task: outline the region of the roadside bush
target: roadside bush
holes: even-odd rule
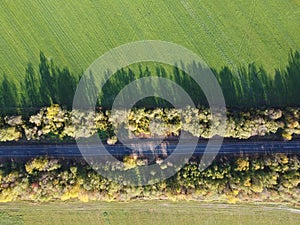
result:
[[[150,109],[116,110],[113,115],[111,111],[83,112],[77,110],[69,111],[63,109],[58,105],[51,105],[53,106],[43,108],[37,113],[28,117],[28,119],[24,119],[20,116],[4,117],[0,118],[0,142],[24,140],[50,140],[58,141],[65,140],[70,141],[80,138],[87,138],[97,133],[102,140],[107,140],[107,144],[115,144],[117,141],[115,132],[120,132],[125,138],[142,137],[163,138],[179,136],[183,130],[194,136],[206,139],[211,138],[213,134],[212,130],[218,128],[218,121],[212,128],[212,116],[209,109],[205,108],[193,108],[189,107],[182,109],[160,109],[162,108]],[[226,128],[224,138],[247,139],[257,136],[272,136],[286,140],[291,140],[294,135],[300,135],[300,117],[298,108],[276,109],[254,109],[247,111],[238,111],[228,110],[227,115]]]

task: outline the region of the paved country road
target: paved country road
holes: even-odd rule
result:
[[[132,144],[131,149],[120,145],[107,145],[104,147],[100,148],[93,144],[84,146],[83,145],[80,151],[76,144],[55,144],[43,145],[39,144],[21,145],[0,145],[0,158],[5,157],[25,157],[42,156],[65,157],[80,157],[82,151],[87,156],[96,156],[112,154],[118,156],[128,154],[134,152],[145,154],[157,154],[164,153],[171,154],[176,147],[176,143],[172,142],[162,142],[165,144],[157,146],[150,141],[147,145]],[[278,141],[241,142],[237,141],[238,142],[224,142],[219,152],[224,154],[235,153],[270,153],[274,152],[289,153],[300,153],[300,141],[292,141],[288,142]],[[201,154],[205,151],[206,144],[199,143],[194,151],[194,154]],[[193,151],[193,149],[187,142],[178,154],[184,154],[186,150],[187,152]]]

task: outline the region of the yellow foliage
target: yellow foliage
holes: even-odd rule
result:
[[[239,171],[248,171],[249,169],[249,161],[246,159],[241,159],[241,158],[236,161],[237,166],[236,164],[236,169],[234,170]]]
[[[282,154],[280,156],[282,165],[283,164],[287,164],[289,161],[288,157],[286,156],[288,155]]]
[[[299,126],[299,122],[298,121],[294,121],[292,124],[293,129],[294,128],[297,128]]]
[[[230,204],[236,204],[236,203],[238,199],[234,196],[232,195],[228,195],[227,198],[227,202]]]
[[[49,120],[51,120],[57,115],[60,110],[60,106],[57,104],[53,104],[55,105],[51,105],[50,107],[47,107],[46,116]]]
[[[288,132],[284,131],[282,134],[282,137],[285,138],[283,139],[288,141],[292,140],[292,134]]]
[[[233,196],[237,196],[239,192],[239,190],[236,190],[236,189],[232,191]]]
[[[0,203],[3,203],[10,202],[14,200],[15,200],[16,196],[14,194],[11,189],[3,189],[0,195]]]
[[[71,199],[77,198],[79,197],[79,193],[80,189],[79,185],[74,186],[72,189],[71,189],[67,191],[61,196],[61,200],[64,201]]]
[[[112,137],[107,139],[107,143],[108,145],[112,145],[116,144],[118,140],[116,136],[114,136]]]
[[[259,170],[261,168],[259,164],[255,164],[253,168],[255,169],[253,170]]]
[[[258,183],[259,184],[253,184],[251,188],[252,191],[257,193],[261,193],[263,191],[263,187],[262,184]]]
[[[20,131],[19,131],[14,127],[7,127],[9,128],[0,129],[0,141],[2,142],[11,141],[15,141],[19,140],[19,137],[20,139],[22,135]]]
[[[26,171],[27,173],[32,174],[34,170],[41,171],[43,171],[46,166],[47,166],[48,162],[49,161],[45,158],[36,158],[30,162],[27,162],[25,166]]]
[[[137,158],[134,156],[125,156],[123,159],[123,161],[125,169],[131,169],[137,166]]]
[[[84,203],[89,202],[89,198],[88,194],[81,192],[78,194],[78,199],[82,202],[86,202]]]
[[[252,179],[248,178],[244,181],[244,186],[246,187],[250,187],[251,185],[251,180]]]
[[[25,165],[25,169],[27,173],[32,174],[34,170],[35,171],[51,171],[60,168],[61,165],[56,161],[50,160],[48,158],[40,157],[38,158],[36,158],[31,161],[27,162]]]

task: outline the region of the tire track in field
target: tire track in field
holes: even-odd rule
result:
[[[176,14],[172,13],[175,10],[170,5],[164,2],[165,6],[170,14],[170,15],[174,16],[173,17],[176,21],[179,28],[183,31],[184,31],[183,35],[186,39],[184,40],[189,43],[201,56],[203,58],[201,54],[201,50],[199,46],[198,45],[197,41],[195,39],[192,35],[190,35],[187,37],[186,37],[190,32],[184,24],[181,19],[181,18],[176,17]]]
[[[181,4],[183,7],[192,18],[193,19],[195,20],[194,18],[198,17],[197,14],[196,15],[194,11],[191,7],[187,2],[186,0],[182,1],[181,0]],[[197,27],[203,28],[201,29],[205,30],[207,29],[206,28],[202,26],[206,26],[204,24],[200,25],[199,24],[198,20],[195,21],[198,23],[195,23],[199,26]],[[194,42],[193,45],[196,46],[197,46],[197,42],[196,42],[195,38],[191,37],[192,41]],[[182,28],[186,29],[184,25],[181,25]],[[207,33],[206,31],[204,32]],[[199,48],[198,51],[199,53]]]
[[[214,30],[218,32],[222,38],[220,39],[224,41],[219,42],[218,44],[221,48],[225,55],[227,62],[231,65],[231,69],[234,75],[236,75],[237,78],[238,76],[238,69],[236,64],[228,54],[226,54],[227,51],[223,48],[221,47],[226,45],[221,45],[220,43],[227,43],[227,44],[229,47],[229,51],[231,55],[236,55],[235,49],[231,41],[230,43],[230,38],[228,38],[228,37],[222,29],[217,27],[215,22],[211,15],[208,13],[211,11],[204,9],[206,8],[201,7],[202,12],[204,12],[211,24],[212,25],[208,27],[216,28]],[[245,60],[242,58],[238,57],[240,61],[239,63],[242,64],[246,64]],[[219,40],[220,38],[216,38],[216,40]]]
[[[14,29],[19,35],[13,35],[11,29],[4,28],[9,39],[3,37],[3,41],[4,39],[6,43],[11,43],[14,45],[9,45],[9,50],[10,48],[9,54],[5,56],[12,65],[4,65],[5,69],[2,68],[4,75],[7,71],[7,74],[12,76],[20,78],[14,81],[15,84],[18,85],[21,78],[24,73],[24,68],[21,69],[22,66],[26,67],[26,65],[22,65],[16,66],[15,62],[14,62],[13,58],[18,57],[16,58],[23,59],[25,56],[27,60],[28,58],[26,52],[28,53],[29,52],[33,53],[31,49],[27,43],[26,44],[25,39],[21,39],[17,37],[22,36],[22,32],[25,33],[24,30],[19,21],[18,18],[14,12],[10,7],[6,5],[6,11],[9,18],[6,19],[10,26],[7,28],[9,28],[13,27]],[[15,67],[15,68],[18,72],[19,73],[12,74],[10,69],[11,67]],[[21,54],[21,51],[18,51],[19,47],[25,50],[25,54]]]
[[[59,21],[59,18],[54,15],[53,14],[49,8],[49,7],[45,5],[46,3],[45,1],[41,1],[40,4],[43,9],[48,17],[46,22],[50,31],[56,38],[51,40],[53,41],[59,45],[63,47],[61,49],[57,46],[53,46],[51,47],[56,49],[55,50],[60,56],[63,59],[64,63],[71,65],[77,64],[77,63],[72,57],[68,57],[68,61],[66,58],[66,53],[70,51],[70,49],[66,49],[68,43],[69,44],[71,45],[71,56],[72,54],[73,56],[75,51],[76,52],[84,58],[81,51],[79,51],[78,47],[71,37],[66,33],[65,29],[63,29],[61,25],[61,21]],[[55,11],[58,12],[58,10]],[[61,16],[60,13],[59,16]]]
[[[266,28],[268,32],[272,34],[272,41],[274,41],[278,47],[277,51],[282,51],[280,52],[285,54],[287,53],[283,50],[290,46],[291,45],[285,44],[287,40],[290,44],[297,46],[295,39],[291,39],[289,32],[284,32],[284,33],[280,30],[278,25],[281,21],[280,22],[277,18],[271,21],[267,19],[275,15],[273,12],[275,9],[269,4],[270,3],[265,1],[263,6],[267,9],[273,9],[273,11],[269,10],[264,10],[263,9],[262,14],[267,22],[266,23],[265,30]],[[278,60],[278,54],[275,56],[269,48],[266,49],[269,51],[272,58],[277,61],[276,66],[280,66],[280,59]],[[284,4],[286,8],[293,10],[290,5],[287,1],[283,1],[283,5]],[[280,40],[282,35],[286,41],[285,42],[281,42]],[[277,26],[272,26],[275,24]],[[282,60],[282,56],[280,57]],[[287,56],[286,54],[285,57]]]
[[[10,20],[10,24],[12,25],[16,28],[15,30],[17,31],[18,35],[14,35],[17,37],[19,36],[23,36],[22,34],[28,32],[24,32],[24,28],[20,23],[18,18],[14,12],[14,11],[9,9],[7,10],[9,17],[13,20]],[[30,47],[25,41],[23,38],[18,38],[18,42],[19,40],[24,47],[25,47],[26,51],[28,51],[32,53],[33,55],[33,53]],[[12,39],[13,40],[17,43],[16,39],[13,35],[12,36],[8,30],[8,33]],[[19,53],[17,54],[20,56],[22,56]]]
[[[265,29],[267,29],[269,33],[270,32],[272,35],[272,37],[280,48],[282,48],[282,43],[280,43],[280,41],[278,39],[278,35],[280,32],[279,33],[275,33],[274,30],[274,28],[272,26],[272,24],[270,25],[269,23],[265,24],[269,26],[265,26]],[[263,15],[265,18],[269,18],[266,13],[266,11],[263,11]],[[264,3],[269,5],[268,6],[267,8],[272,8],[270,7],[268,2],[266,2]],[[287,35],[285,35],[285,38],[287,38]],[[271,29],[270,27],[271,27],[272,27]],[[274,21],[275,23],[275,20]]]
[[[251,27],[253,21],[254,15],[256,11],[256,0],[252,0],[252,10],[250,14],[250,18],[249,18],[248,23],[249,25],[247,26]],[[243,36],[240,44],[239,45],[237,54],[239,58],[241,56],[241,52],[244,44],[245,44],[245,40],[247,35],[246,32],[245,32]]]
[[[182,5],[186,10],[191,17],[196,21],[199,27],[203,29],[205,33],[206,33],[213,39],[218,52],[229,65],[231,65],[232,69],[236,67],[234,63],[228,55],[225,50],[222,46],[223,46],[218,40],[209,27],[203,22],[199,22],[202,21],[201,19],[196,13],[190,4],[187,0],[182,0],[180,1]],[[202,13],[206,15],[206,17],[210,20],[212,20],[212,18],[209,18],[209,17],[203,8],[203,7],[200,6]],[[211,22],[213,26],[211,27],[216,27],[213,21],[211,21]]]
[[[99,4],[98,3],[93,1],[92,3],[94,7],[101,17],[99,18],[101,27],[101,31],[100,34],[103,35],[103,32],[106,36],[107,34],[103,31],[106,30],[107,30],[107,25],[102,21],[106,21],[102,18],[106,18],[106,20],[110,20],[110,17],[106,15],[105,11],[102,11],[104,10],[98,8],[99,6]],[[104,50],[105,52],[110,50],[113,47],[115,47],[115,43],[112,43],[111,38],[105,38],[105,42],[104,40],[102,43],[104,47]],[[104,53],[103,51],[102,55]],[[91,61],[90,63],[92,63]]]
[[[143,35],[144,35],[142,30],[139,27],[143,20],[143,15],[141,11],[138,7],[136,10],[140,13],[136,15],[133,14],[125,13],[128,25],[129,23],[131,27],[131,31],[129,35],[128,34],[128,38],[131,42],[132,41],[136,39],[144,39]],[[125,9],[126,3],[125,5],[122,1],[123,4],[122,5]],[[142,35],[140,36],[136,35],[139,33]]]
[[[80,45],[83,40],[87,43],[90,39],[86,32],[85,28],[87,28],[89,24],[85,24],[88,22],[85,17],[86,9],[85,7],[76,7],[72,2],[66,3],[65,9],[61,7],[57,4],[53,6],[55,10],[57,17],[55,26],[63,33],[63,37],[65,41],[71,40],[71,45],[72,49],[68,49],[68,58],[71,52],[72,57],[76,52],[81,56],[81,60],[86,59],[86,53],[93,50],[89,45]],[[65,17],[65,11],[72,11],[69,17]],[[94,11],[91,11],[89,17],[93,16]],[[77,20],[81,21],[79,24]],[[84,47],[84,52],[83,50]]]
[[[135,39],[137,35],[136,33],[140,31],[141,30],[137,31],[138,27],[137,25],[139,20],[139,19],[133,17],[131,13],[125,13],[124,18],[125,16],[127,24],[130,26],[130,33],[128,35],[128,40],[130,40],[130,42],[134,40],[135,40]],[[120,2],[122,8],[126,8],[126,3],[122,2],[121,4]],[[122,10],[121,16],[123,16],[123,12]]]
[[[123,32],[121,33],[122,28],[121,30],[123,24],[122,23],[118,23],[116,27],[112,30],[118,34],[116,35],[122,38],[120,39],[123,39],[127,42],[121,44],[127,44],[128,40],[126,32],[127,31],[129,30],[125,30],[125,35]],[[120,44],[119,40],[118,42],[116,38],[112,37],[112,34],[108,34],[108,38],[105,39],[105,41],[108,41],[110,45],[108,49],[107,47],[107,51],[111,50],[111,49],[116,47],[120,45]],[[113,24],[114,22],[114,15],[108,12],[103,12],[106,18],[102,21],[111,21]],[[123,12],[124,14],[123,10],[121,15],[123,18]],[[106,25],[108,24],[104,24],[104,27],[108,26]],[[126,9],[128,8],[124,7],[122,8]],[[125,60],[126,56],[123,60]],[[130,25],[129,21],[128,22]]]
[[[97,10],[101,16],[100,18],[101,24],[101,32],[102,32],[106,35],[104,36],[108,36],[106,30],[110,31],[110,29],[113,33],[109,33],[110,37],[105,37],[105,41],[102,42],[102,43],[105,47],[105,51],[108,51],[114,48],[121,43],[117,43],[117,39],[116,38],[112,38],[111,36],[115,32],[118,36],[123,37],[124,35],[119,32],[118,26],[120,26],[120,24],[119,23],[117,27],[108,27],[107,22],[104,21],[109,21],[113,23],[114,15],[111,15],[111,13],[97,8]],[[94,5],[97,5],[98,7],[98,4],[96,1]]]
[[[112,40],[114,39],[110,37],[109,38],[105,38],[105,42],[107,42],[111,45],[109,46],[106,45],[107,47],[106,51],[108,51],[112,49],[113,48],[117,47],[120,43],[117,42],[117,39]],[[111,29],[114,34],[114,31],[117,35],[119,37],[123,38],[124,36],[124,34],[120,32],[121,29],[119,28],[123,25],[120,23],[119,23],[115,26],[117,27],[108,27]],[[108,13],[103,15],[107,18],[102,21],[108,21],[112,22],[113,25],[114,23],[114,15],[110,15],[112,14],[108,12]],[[106,29],[104,30],[108,30],[110,29]],[[105,26],[107,27],[106,24]]]
[[[121,37],[125,36],[119,32],[118,26],[117,28],[108,27],[106,22],[104,21],[112,21],[113,23],[114,15],[111,15],[111,13],[107,13],[104,11],[97,9],[98,13],[99,11],[101,16],[100,22],[101,20],[101,30],[106,34],[104,35],[108,36],[106,32],[103,31],[110,30],[113,32],[115,32]],[[113,43],[113,38],[111,37],[112,33],[109,33],[110,37],[106,37],[104,42],[103,40],[102,44],[106,47],[105,51],[109,51],[113,48],[117,47],[117,46],[121,44],[117,42],[117,38],[116,40],[115,38]],[[126,56],[122,56],[122,60],[127,61],[126,58]],[[125,44],[124,42],[123,44]]]
[[[295,11],[294,13],[289,15],[285,14],[285,17],[288,19],[295,17],[300,17],[296,14],[300,14],[300,10],[296,11],[295,10],[294,8],[291,4],[291,3],[287,1],[283,1],[283,2],[287,7],[291,11]],[[286,38],[291,42],[289,43],[293,43],[293,45],[298,46],[299,46],[300,36],[299,34],[298,36],[298,40],[292,39],[291,40],[290,34],[289,36],[286,32],[285,34],[285,38]],[[296,21],[298,22],[298,26],[300,27],[300,22],[299,22],[300,20]],[[300,1],[297,5],[299,9],[300,7],[300,3],[299,5]]]
[[[76,7],[73,3],[69,3],[66,8],[73,11],[70,18],[64,17],[64,11],[56,5],[54,7],[56,12],[58,16],[55,20],[55,26],[59,29],[59,33],[63,35],[59,38],[62,39],[64,43],[61,48],[62,52],[60,51],[62,57],[64,57],[66,63],[73,66],[74,64],[78,65],[79,63],[81,72],[85,70],[87,65],[90,65],[93,61],[88,60],[91,53],[97,55],[98,51],[95,51],[94,43],[85,29],[89,24],[91,22],[99,22],[94,20],[92,20],[98,16],[93,17],[98,11],[97,6],[91,8],[95,11],[91,11],[88,19],[84,17],[81,19],[79,18],[86,14],[86,8],[80,7]],[[104,34],[101,33],[100,35],[97,28],[92,35],[96,36],[96,35],[100,36]],[[102,42],[104,47],[107,49],[111,49],[111,46],[107,46],[106,42]],[[75,40],[73,35],[78,29],[80,33],[77,34],[76,38]],[[103,16],[104,12],[102,10],[99,15]],[[84,39],[85,45],[81,44],[82,39]],[[70,19],[76,20],[78,22],[70,21]],[[73,57],[78,53],[79,57]],[[101,28],[103,28],[103,24],[101,24]],[[88,7],[92,5],[87,5]],[[68,46],[69,48],[65,47]],[[88,34],[88,36],[85,35]]]
[[[151,13],[149,12],[151,7],[152,7],[154,2],[152,1],[154,0],[150,0],[148,5],[146,5],[146,1],[143,1],[144,9],[145,7],[146,15],[144,17],[145,22],[147,17],[149,14],[151,17]],[[146,25],[151,32],[153,28],[153,27],[149,25],[151,24],[146,22]]]
[[[245,83],[244,79],[241,79],[240,74],[238,67],[232,60],[228,55],[225,50],[222,46],[224,46],[218,40],[213,34],[211,30],[208,28],[211,27],[217,27],[214,23],[212,18],[208,14],[202,6],[201,10],[206,16],[210,21],[211,25],[209,27],[205,25],[206,24],[202,23],[202,26],[209,35],[210,36],[215,40],[218,51],[231,67],[234,76],[241,82],[244,87],[248,87]],[[185,7],[188,12],[190,12],[190,16],[191,16],[197,21],[202,21],[190,6],[188,2],[182,0],[181,3],[186,3],[188,8]],[[242,64],[247,65],[247,64],[244,59],[245,58],[238,57],[240,61],[239,64]],[[218,30],[221,35],[224,39],[224,41],[226,36],[225,34],[222,30]],[[251,14],[251,24],[255,12],[254,10]],[[230,47],[231,51],[231,55],[232,54],[234,53]],[[240,51],[238,51],[238,56],[240,55]],[[252,1],[255,3],[255,0]],[[200,24],[200,22],[197,23]]]
[[[139,13],[137,17],[133,19],[137,22],[135,22],[135,27],[138,27],[138,25],[144,24],[147,26],[144,28],[149,28],[147,29],[152,30],[153,27],[148,23],[146,22],[145,21],[152,6],[153,6],[154,2],[154,1],[152,0],[148,1],[148,5],[147,2],[145,1],[143,1],[143,9],[137,8],[137,10]],[[139,32],[141,33],[141,37],[139,37],[138,38],[136,29],[132,29],[131,36],[130,35],[130,40],[134,40],[136,36],[139,40],[144,40],[149,38],[145,37],[145,31]],[[142,12],[145,11],[146,11],[146,14]],[[130,22],[129,20],[128,22]]]

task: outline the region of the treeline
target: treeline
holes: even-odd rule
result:
[[[0,142],[15,141],[21,140],[48,141],[73,141],[79,138],[87,138],[97,133],[99,134],[102,140],[107,141],[108,144],[113,144],[118,141],[114,131],[122,129],[127,138],[131,139],[133,135],[140,137],[165,138],[178,136],[183,132],[187,132],[193,136],[206,139],[210,138],[214,135],[213,130],[216,130],[221,123],[220,120],[212,125],[212,118],[209,108],[160,109],[162,108],[150,109],[118,110],[112,115],[110,111],[87,112],[83,112],[76,110],[68,111],[61,108],[57,105],[43,108],[37,113],[28,117],[16,116],[10,116],[0,117]],[[291,140],[294,135],[300,135],[300,108],[274,109],[270,108],[263,110],[258,109],[245,111],[237,111],[229,110],[227,114],[226,129],[224,134],[224,138],[246,139],[259,136],[270,136],[278,139]],[[159,121],[158,125],[153,124],[152,121]]]
[[[294,52],[290,52],[288,64],[285,69],[276,69],[275,74],[268,74],[262,66],[258,67],[253,63],[249,64],[247,68],[239,68],[238,71],[233,71],[229,68],[225,67],[220,71],[212,70],[216,76],[223,91],[227,107],[246,108],[268,106],[273,107],[300,106],[299,98],[300,94],[300,51]],[[0,111],[3,115],[21,113],[31,112],[44,106],[48,106],[52,104],[59,104],[65,108],[70,109],[72,105],[73,98],[80,76],[72,74],[68,68],[60,69],[41,52],[38,72],[30,62],[26,69],[25,80],[21,80],[19,89],[15,83],[11,82],[5,75],[0,84]],[[140,66],[137,71],[127,68],[120,70],[110,78],[99,94],[99,99],[98,104],[105,109],[109,109],[117,93],[127,84],[134,80],[139,78],[153,75],[170,79],[174,81],[184,88],[191,97],[196,106],[207,106],[207,101],[200,88],[189,76],[175,67],[172,72],[168,72],[163,66],[158,66],[151,71],[147,66]],[[158,98],[148,98],[138,104],[137,107],[141,106],[148,108],[165,107],[169,108],[172,105]],[[191,65],[184,65],[188,71],[201,71],[201,65],[193,64]],[[87,80],[89,88],[95,88],[95,81],[92,75]]]
[[[79,200],[85,202],[97,200],[106,201],[128,201],[138,199],[198,200],[226,202],[230,203],[243,202],[281,202],[299,206],[299,200],[300,166],[299,155],[277,154],[219,155],[209,167],[202,171],[198,170],[200,158],[194,158],[173,176],[156,184],[136,187],[125,183],[117,183],[102,176],[90,167],[86,162],[74,159],[34,158],[25,162],[11,160],[0,163],[0,202],[6,202],[23,200],[24,201],[44,202],[56,200]],[[129,169],[137,177],[141,176],[138,166]],[[116,174],[113,169],[107,167],[106,173]],[[163,177],[164,168],[161,171]]]

